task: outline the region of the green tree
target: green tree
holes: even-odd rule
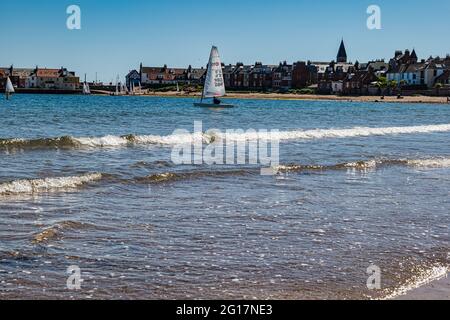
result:
[[[377,83],[376,81],[376,85],[379,89],[382,96],[382,99],[384,99],[385,95],[385,91],[388,86],[388,82],[386,77],[379,77]]]
[[[398,82],[396,80],[392,80],[388,82],[388,87],[390,91],[390,94],[392,94],[392,93],[398,86]]]

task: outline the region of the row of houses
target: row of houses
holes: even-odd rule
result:
[[[206,75],[206,68],[194,68],[190,65],[187,69],[181,68],[170,68],[166,65],[159,67],[144,67],[141,63],[139,70],[131,70],[126,77],[126,84],[128,87],[140,85],[148,86],[163,85],[188,84],[202,84]]]
[[[450,70],[450,57],[442,58],[437,57],[419,61],[415,50],[396,51],[394,57],[387,62],[383,58],[363,63],[357,61],[354,63],[348,62],[347,51],[343,40],[342,40],[335,60],[330,62],[312,61],[300,61],[290,64],[285,61],[275,65],[264,64],[260,61],[248,66],[242,63],[223,64],[223,74],[226,87],[233,90],[278,91],[287,91],[293,89],[309,88],[324,94],[375,94],[379,89],[378,81],[385,77],[387,82],[394,83],[398,86],[413,88],[431,89],[437,85],[450,86],[449,80]],[[140,83],[145,86],[187,84],[202,84],[206,73],[206,68],[195,69],[190,66],[185,69],[181,68],[159,67],[145,67],[141,64],[139,71],[133,70],[127,76],[127,84]]]
[[[436,86],[436,84],[449,85],[450,56],[443,58],[437,57],[435,58],[431,57],[426,60],[422,59],[419,63],[414,49],[411,53],[407,49],[404,53],[401,51],[396,51],[395,56],[390,61],[390,68],[387,74],[387,80],[390,81],[402,82],[410,86],[420,86],[428,88],[432,88]]]
[[[8,76],[16,88],[35,89],[48,89],[71,90],[78,90],[80,87],[80,80],[73,71],[69,71],[63,67],[59,69],[35,68],[15,68],[12,66],[10,67],[0,68],[0,87],[4,88]]]
[[[239,90],[271,90],[284,91],[293,88],[302,88],[316,84],[325,77],[325,74],[330,66],[330,62],[297,62],[290,65],[285,61],[275,65],[268,65],[258,62],[252,65],[246,65],[239,62],[235,64],[223,65],[223,72],[225,84],[227,88]],[[126,77],[126,82],[127,86],[142,84],[144,86],[172,85],[181,84],[202,84],[206,75],[206,68],[193,68],[190,65],[187,69],[181,68],[172,68],[165,65],[161,67],[145,67],[141,64],[139,70],[132,70]],[[347,56],[344,42],[342,41],[337,57],[337,62],[333,66],[338,70],[347,71],[351,64],[347,63]]]
[[[223,64],[223,74],[226,87],[231,90],[254,91],[285,91],[308,88],[323,94],[375,94],[379,89],[380,79],[384,79],[391,86],[421,90],[443,87],[450,89],[450,56],[443,58],[438,57],[419,60],[415,50],[396,51],[393,58],[386,62],[382,59],[370,61],[366,63],[349,62],[345,45],[342,40],[335,60],[330,62],[312,61],[298,61],[291,64],[285,61],[275,65],[265,64],[259,62],[249,65],[239,62],[235,64]],[[8,76],[15,87],[20,88],[79,90],[80,86],[80,80],[73,71],[69,71],[63,67],[59,69],[35,68],[16,68],[12,66],[8,68],[0,68],[0,88],[4,87]],[[194,68],[190,65],[186,68],[173,68],[166,65],[159,67],[146,67],[141,64],[138,69],[130,71],[126,78],[127,87],[138,86],[149,87],[175,85],[203,85],[206,74],[206,68]]]

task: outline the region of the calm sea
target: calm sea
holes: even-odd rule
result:
[[[446,105],[250,100],[230,100],[238,108],[226,110],[199,109],[192,106],[193,100],[181,98],[118,97],[38,95],[15,95],[11,101],[0,100],[0,299],[34,298],[89,299],[257,298],[262,299],[352,299],[382,298],[446,273],[449,267],[450,179],[450,106]],[[203,129],[278,129],[280,162],[278,174],[271,176],[260,175],[259,165],[176,165],[171,157],[174,144],[193,135],[173,135],[177,128],[193,132],[194,121],[202,121]],[[78,267],[81,274],[81,290],[68,290],[69,266]],[[381,290],[368,290],[369,266],[380,268]],[[204,134],[205,147],[214,140]],[[254,139],[243,134],[236,139]]]

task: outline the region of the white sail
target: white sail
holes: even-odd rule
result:
[[[220,60],[219,53],[217,47],[213,46],[212,48],[208,65],[208,68],[204,86],[203,97],[206,98],[220,97],[225,95],[225,88],[221,62]]]
[[[86,81],[83,85],[83,94],[88,95],[90,94],[90,90],[89,86],[87,82]]]
[[[9,77],[8,77],[6,82],[6,86],[5,91],[7,94],[14,93],[15,91],[12,83]]]

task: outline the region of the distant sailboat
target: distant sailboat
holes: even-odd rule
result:
[[[89,85],[86,80],[86,74],[85,76],[85,80],[83,84],[83,92],[82,90],[83,95],[89,95],[91,94]]]
[[[11,95],[16,92],[11,81],[9,77],[7,77],[7,79],[5,89],[5,95],[7,100],[9,100]]]
[[[124,90],[122,85],[119,81],[119,74],[116,79],[116,81],[115,92],[112,92],[111,95],[114,96],[122,96],[124,94]]]
[[[177,82],[176,86],[177,90],[177,93],[180,93],[180,90],[178,82]]]
[[[131,95],[142,95],[141,85],[139,81],[139,83],[138,86],[135,85],[133,81],[131,82],[130,83],[130,89]]]
[[[226,108],[230,108],[234,107],[233,105],[220,103],[222,102],[217,98],[222,97],[226,94],[223,75],[221,62],[219,54],[217,47],[213,46],[211,50],[208,66],[202,97],[200,103],[194,103],[195,106],[202,107],[207,107]],[[214,99],[212,103],[205,103],[202,101],[206,98],[212,98]]]

